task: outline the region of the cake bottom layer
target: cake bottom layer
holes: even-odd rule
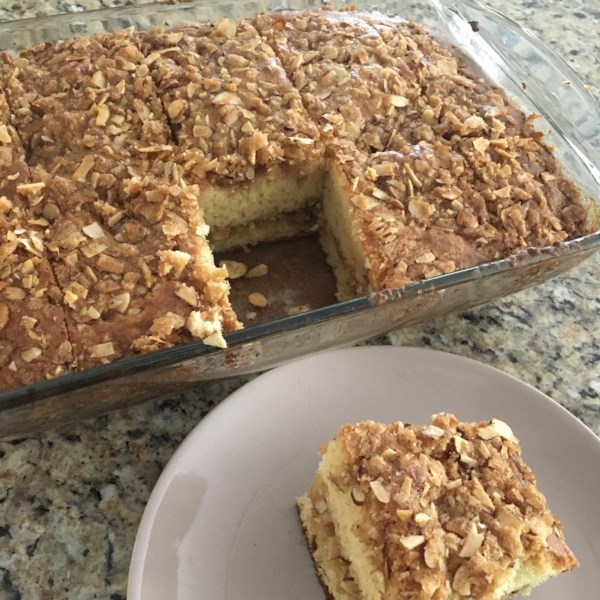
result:
[[[223,252],[240,248],[245,248],[268,242],[296,238],[313,232],[317,226],[313,208],[309,207],[292,212],[283,213],[271,218],[251,222],[236,226],[220,227],[216,226],[211,229],[209,239],[213,252]]]
[[[360,592],[354,578],[352,567],[343,555],[324,495],[325,487],[318,474],[311,490],[297,500],[297,507],[312,558],[322,586],[329,600],[361,600]]]

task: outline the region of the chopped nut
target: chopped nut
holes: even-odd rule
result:
[[[106,342],[104,343],[96,344],[90,348],[89,353],[91,358],[103,358],[115,355],[114,347],[112,342]]]
[[[417,524],[423,524],[431,520],[431,517],[425,513],[421,512],[416,514],[415,513],[414,519]]]
[[[405,549],[411,550],[421,545],[425,542],[425,537],[422,535],[410,535],[406,536],[403,536],[400,538],[400,542]]]
[[[257,292],[253,292],[248,295],[248,300],[250,304],[258,308],[265,308],[268,304],[267,298],[261,293]]]
[[[464,558],[470,558],[478,551],[482,544],[485,536],[484,533],[478,532],[476,523],[472,522],[468,533],[464,541],[464,543],[459,553],[459,557]]]
[[[243,263],[235,261],[229,260],[224,260],[220,262],[220,266],[227,268],[228,277],[231,279],[237,279],[243,276],[247,273],[248,269],[247,265]]]
[[[409,213],[414,216],[423,221],[427,219],[434,214],[435,210],[434,206],[430,203],[426,202],[419,198],[413,197],[410,201],[408,207]]]
[[[216,28],[216,32],[222,35],[228,39],[231,39],[235,37],[237,29],[236,23],[228,19],[224,19],[217,24]]]
[[[109,304],[109,308],[116,310],[123,315],[127,312],[130,302],[131,297],[129,292],[124,292],[119,294],[118,294],[112,298]]]
[[[356,486],[352,488],[351,492],[351,496],[354,503],[358,506],[360,506],[364,504],[365,500],[365,496],[363,492]]]
[[[125,267],[124,263],[120,260],[105,254],[99,255],[96,265],[99,271],[116,274],[123,274]]]
[[[92,75],[91,79],[92,83],[98,88],[105,88],[107,83],[105,74],[101,71],[97,71]]]
[[[420,264],[426,263],[430,263],[434,262],[436,258],[434,254],[432,252],[428,252],[426,253],[421,255],[415,258],[415,263]]]
[[[94,165],[95,161],[92,155],[86,155],[82,160],[78,167],[74,172],[72,176],[75,181],[85,182],[87,175]]]
[[[422,430],[423,435],[428,436],[426,437],[438,438],[443,436],[444,435],[444,431],[440,428],[434,425],[429,425],[425,427]]]
[[[106,245],[99,242],[93,242],[85,246],[81,247],[81,251],[87,258],[91,258],[103,252],[107,249]]]
[[[391,95],[390,99],[390,103],[395,107],[402,108],[402,107],[406,107],[409,103],[408,99],[406,97],[398,95]]]
[[[167,108],[167,113],[170,118],[175,118],[179,116],[183,112],[184,108],[184,102],[181,98],[171,101]]]
[[[42,350],[37,347],[33,347],[21,352],[21,357],[25,362],[30,363],[39,358],[42,354]]]
[[[93,306],[91,306],[87,308],[87,315],[91,318],[95,320],[101,318],[101,313]]]
[[[10,300],[16,301],[25,299],[27,293],[23,289],[15,287],[6,287],[3,291],[5,297]]]
[[[204,344],[221,348],[226,348],[227,344],[225,339],[220,331],[217,331],[207,336],[202,340]]]
[[[8,305],[4,304],[0,304],[0,329],[3,329],[6,325],[7,324],[10,313]]]
[[[394,175],[394,167],[392,163],[384,163],[373,166],[373,169],[378,177],[390,177]]]
[[[96,119],[96,125],[103,127],[107,123],[110,116],[110,111],[108,107],[104,104],[98,107],[98,113]]]
[[[12,143],[12,139],[9,133],[8,129],[6,125],[6,124],[1,123],[3,124],[0,124],[0,142],[6,144]]]
[[[413,514],[413,511],[409,509],[396,509],[396,514],[399,520],[404,522],[411,518]]]
[[[489,140],[480,137],[478,138],[474,138],[473,141],[473,145],[474,147],[478,152],[483,153],[487,150],[490,144]]]
[[[486,122],[480,116],[473,115],[464,120],[464,124],[467,128],[475,130],[476,129],[482,129],[486,127]]]
[[[316,142],[312,139],[300,136],[290,136],[289,138],[290,140],[302,145],[312,145]]]
[[[388,503],[391,498],[390,490],[386,489],[380,480],[370,481],[369,484],[375,496],[379,501],[383,503]]]
[[[242,103],[240,97],[230,92],[225,91],[216,95],[213,99],[213,103],[218,105],[223,104],[227,104],[238,105]]]

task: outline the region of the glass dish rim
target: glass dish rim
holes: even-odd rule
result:
[[[551,246],[525,249],[508,257],[484,263],[408,284],[404,286],[371,293],[295,315],[283,317],[226,334],[227,348],[221,349],[206,345],[199,340],[71,373],[52,379],[0,392],[0,411],[11,409],[39,400],[81,389],[158,368],[164,368],[206,355],[233,352],[239,347],[272,336],[314,325],[410,297],[438,292],[472,281],[484,279],[489,276],[513,270],[517,267],[526,267],[562,256],[575,256],[600,248],[600,229],[587,235]],[[138,14],[140,9],[149,10],[159,14],[202,6],[202,0],[177,0],[116,7],[107,7],[75,12],[25,18],[0,22],[0,28],[11,27],[49,25],[53,23],[75,23],[83,18],[96,20]],[[581,78],[566,61],[534,33],[495,8],[483,4],[476,0],[460,0],[457,5],[470,7],[504,21],[513,30],[543,50],[545,57],[559,63],[563,70],[567,72],[572,85],[587,96],[600,110],[600,104],[586,88]],[[241,4],[244,0],[213,0],[211,7]],[[437,10],[447,0],[425,0],[429,5]],[[232,366],[230,375],[223,375],[222,378],[239,375]],[[257,7],[266,3],[256,0]],[[340,6],[352,3],[342,0]]]

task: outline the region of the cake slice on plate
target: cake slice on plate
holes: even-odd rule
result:
[[[565,542],[562,526],[550,510],[530,468],[522,460],[520,445],[508,425],[498,419],[477,423],[460,423],[450,414],[435,415],[430,425],[419,426],[366,422],[342,427],[322,452],[322,458],[312,487],[298,501],[299,513],[314,562],[324,588],[333,600],[387,600],[405,598],[424,600],[449,600],[470,599],[501,600],[517,594],[527,595],[531,589],[551,577],[574,568],[578,562]]]

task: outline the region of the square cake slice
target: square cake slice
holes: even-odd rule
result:
[[[228,300],[229,289],[226,270],[216,266],[205,236],[207,229],[198,206],[195,187],[171,186],[158,182],[152,177],[127,180],[129,203],[120,207],[102,201],[88,188],[68,179],[50,175],[38,166],[31,170],[32,182],[39,186],[29,202],[41,211],[38,220],[44,228],[44,248],[56,277],[78,368],[86,368],[200,339],[207,345],[225,347],[224,334],[240,328]]]
[[[523,461],[520,445],[508,425],[499,420],[463,424],[450,414],[439,414],[428,425],[381,424],[370,421],[342,427],[322,451],[322,458],[312,487],[297,503],[308,544],[324,589],[333,600],[389,600],[403,598],[423,600],[449,600],[470,599],[501,600],[520,593],[524,595],[549,578],[574,568],[578,562],[565,542],[562,525],[551,512],[530,468]]]
[[[159,29],[140,34],[140,39],[176,140],[175,160],[185,181],[200,186],[199,202],[213,239],[224,240],[232,230],[234,235],[242,235],[249,228],[263,232],[266,240],[279,237],[277,228],[270,225],[283,219],[292,230],[295,223],[301,225],[299,233],[307,232],[301,215],[320,198],[323,180],[323,151],[318,130],[303,106],[301,97],[279,63],[273,51],[248,21],[223,20],[212,26],[182,26],[169,31]],[[257,241],[248,237],[244,243]]]

